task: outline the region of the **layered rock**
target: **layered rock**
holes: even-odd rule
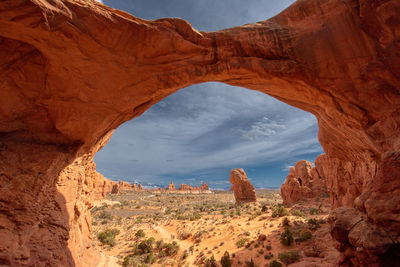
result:
[[[230,178],[229,178],[232,185],[232,188],[234,193],[236,204],[240,204],[250,202],[256,202],[257,200],[254,186],[252,185],[248,179],[246,174],[243,169],[233,169],[230,173]]]
[[[281,185],[281,194],[283,201],[283,205],[291,205],[301,200],[303,201],[310,200],[317,197],[321,197],[327,194],[326,181],[325,177],[320,175],[322,166],[321,167],[321,163],[326,155],[319,155],[315,161],[315,167],[312,167],[312,163],[307,161],[303,160],[298,161],[290,170],[285,182]]]
[[[0,240],[7,240],[0,245],[0,263],[7,265],[31,265],[72,266],[89,258],[90,250],[88,209],[92,200],[90,167],[98,143],[124,122],[138,116],[158,101],[188,85],[211,81],[223,82],[264,92],[284,102],[312,113],[318,118],[320,142],[326,152],[324,174],[333,207],[356,207],[372,226],[383,230],[392,237],[382,249],[369,248],[370,258],[379,263],[383,255],[390,258],[400,234],[400,179],[400,138],[398,134],[400,122],[400,101],[399,16],[400,2],[396,0],[301,0],[270,20],[215,32],[197,32],[185,21],[178,19],[143,20],[93,1],[58,0],[54,1],[5,0],[0,2],[0,103]],[[355,255],[364,255],[342,238],[340,243]]]

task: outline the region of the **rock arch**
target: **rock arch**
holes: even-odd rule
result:
[[[215,32],[197,32],[185,21],[178,19],[143,20],[93,1],[63,0],[7,0],[0,3],[0,240],[6,240],[0,247],[0,264],[23,265],[38,263],[67,266],[93,264],[90,235],[90,216],[87,212],[92,200],[103,193],[108,183],[95,171],[93,156],[106,142],[118,125],[141,114],[153,104],[179,89],[195,83],[217,81],[264,92],[284,102],[312,113],[318,118],[319,140],[326,153],[324,169],[333,207],[347,207],[359,216],[371,235],[384,235],[377,250],[353,231],[335,228],[346,260],[360,263],[364,260],[378,262],[380,254],[390,251],[391,242],[399,242],[400,216],[400,139],[399,135],[400,113],[399,2],[395,0],[300,0],[275,17],[265,21]],[[333,228],[341,220],[346,212],[339,210],[331,221]]]

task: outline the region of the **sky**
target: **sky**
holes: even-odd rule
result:
[[[200,185],[204,180],[213,189],[226,189],[230,188],[229,173],[232,168],[243,168],[255,188],[278,187],[284,182],[290,167],[298,160],[305,159],[312,162],[323,151],[317,140],[318,129],[315,116],[281,102],[265,94],[247,89],[213,82],[190,86],[181,90],[154,105],[141,116],[123,124],[116,130],[109,143],[97,153],[95,159],[97,170],[110,179],[141,183],[148,186],[165,186],[172,180],[178,185],[182,183]],[[106,5],[126,11],[138,17],[146,19],[156,19],[166,17],[179,17],[187,20],[199,31],[212,31],[264,20],[277,14],[295,1],[275,0],[255,0],[251,1],[233,0],[141,0],[102,0]]]

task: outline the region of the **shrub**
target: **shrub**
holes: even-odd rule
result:
[[[285,227],[289,227],[290,225],[290,220],[286,217],[285,217],[282,222],[282,225]]]
[[[264,259],[269,259],[273,258],[274,255],[271,253],[266,254],[264,255]]]
[[[299,236],[294,240],[297,242],[302,242],[308,240],[312,238],[312,234],[311,232],[304,229],[303,229],[299,232]]]
[[[144,261],[145,263],[149,263],[152,264],[156,262],[156,258],[153,253],[154,252],[150,252],[150,253],[146,255],[146,257]]]
[[[153,251],[154,238],[152,236],[151,238],[144,240],[138,244],[137,248],[142,254],[149,253]]]
[[[217,263],[214,257],[214,256],[213,254],[211,258],[206,260],[205,263],[205,267],[218,267]]]
[[[297,251],[289,251],[291,252],[286,252],[280,253],[278,254],[278,258],[284,263],[287,265],[298,261],[299,259],[299,255]]]
[[[273,218],[278,217],[288,216],[290,215],[288,211],[282,206],[275,206],[273,209],[272,216]]]
[[[165,252],[166,256],[173,256],[177,254],[179,250],[179,246],[176,241],[171,242],[173,243],[169,243],[165,245]]]
[[[112,218],[112,216],[110,212],[104,210],[102,211],[101,211],[99,215],[96,216],[97,218],[107,220],[111,220]]]
[[[272,267],[282,267],[282,264],[279,262],[275,260],[273,260],[270,264],[269,266]]]
[[[249,240],[249,238],[243,238],[239,239],[236,243],[237,247],[239,248],[244,246]]]
[[[140,229],[135,233],[135,237],[140,238],[146,237],[145,236],[145,232],[141,229]]]
[[[226,250],[224,254],[221,258],[220,262],[222,267],[231,267],[231,262],[229,254]]]
[[[108,229],[103,232],[101,232],[98,234],[98,238],[100,242],[104,245],[106,244],[110,246],[114,246],[115,244],[115,237],[121,232],[117,229]]]
[[[272,248],[273,247],[269,244],[265,246],[267,247],[266,248],[267,250],[271,250]]]
[[[249,262],[247,262],[247,266],[250,267],[255,267],[258,265],[255,265],[254,261],[251,257],[251,261]]]
[[[262,212],[266,212],[268,209],[269,208],[265,205],[263,205],[261,209]]]
[[[313,219],[309,219],[307,223],[310,230],[315,230],[321,227],[320,226],[320,225],[317,220]]]
[[[282,244],[286,246],[290,246],[293,242],[293,235],[289,228],[286,228],[284,232],[281,235],[280,240]]]
[[[305,218],[306,216],[307,215],[303,212],[298,210],[292,210],[291,213],[293,216]]]
[[[318,215],[318,210],[314,208],[311,208],[310,211],[310,215]]]

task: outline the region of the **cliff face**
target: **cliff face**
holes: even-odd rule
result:
[[[321,171],[319,171],[322,166],[320,165],[325,155],[319,155],[315,161],[315,167],[312,167],[312,164],[310,162],[303,160],[298,161],[290,170],[289,174],[286,178],[286,181],[282,184],[281,189],[281,194],[283,201],[283,205],[291,205],[301,200],[308,200],[316,197],[320,197],[327,193],[326,185],[326,181],[325,177],[320,175]]]
[[[152,105],[175,91],[194,83],[217,81],[264,92],[284,102],[312,113],[318,118],[319,139],[326,153],[325,176],[333,207],[355,207],[369,228],[390,236],[378,250],[368,247],[369,259],[378,262],[383,258],[394,258],[395,242],[399,242],[400,220],[399,212],[400,200],[400,138],[398,134],[400,122],[400,61],[398,53],[400,47],[399,16],[400,2],[396,0],[300,0],[274,18],[265,21],[216,32],[197,32],[185,21],[178,19],[142,20],[92,1],[64,0],[4,0],[0,4],[0,139],[0,239],[8,241],[0,245],[0,260],[1,264],[28,265],[38,262],[51,265],[71,266],[81,260],[90,241],[85,232],[91,230],[85,211],[93,198],[91,182],[91,162],[99,142],[124,122],[140,115]],[[365,242],[351,242],[341,237],[343,261],[353,260],[360,266],[364,264],[362,254],[368,246]],[[352,240],[360,240],[362,231],[352,232]],[[339,212],[331,222],[338,221],[343,214]]]

